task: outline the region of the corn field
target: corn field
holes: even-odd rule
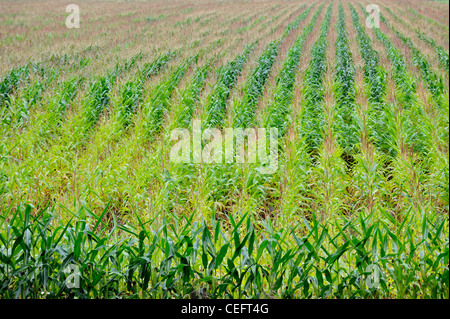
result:
[[[193,0],[108,2],[79,0],[80,27],[70,28],[65,5],[55,0],[35,2],[0,0],[0,299],[141,299],[449,299],[449,24],[448,3],[413,0],[388,1],[350,0],[282,0],[241,1]],[[175,136],[188,136],[184,161],[173,161]],[[226,136],[231,131],[237,132],[229,144],[214,146],[206,136]],[[276,138],[276,147],[264,144],[251,161],[252,146],[266,137]],[[276,151],[276,170],[267,174],[267,152]],[[374,3],[379,11],[366,10]]]

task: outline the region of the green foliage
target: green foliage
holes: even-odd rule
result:
[[[286,229],[275,230],[269,219],[257,225],[248,217],[230,220],[227,231],[219,220],[209,225],[204,221],[193,221],[192,216],[183,218],[172,216],[173,221],[169,222],[164,218],[162,224],[153,231],[148,230],[155,222],[140,223],[139,227],[120,224],[115,216],[105,220],[107,209],[97,216],[84,208],[68,222],[59,221],[51,211],[44,210],[35,217],[31,213],[31,206],[11,213],[9,222],[1,216],[0,237],[0,298],[191,298],[201,291],[210,298],[364,298],[448,298],[449,282],[448,219],[424,214],[421,218],[408,215],[400,223],[387,214],[378,218],[373,215],[350,218],[341,217],[330,223],[301,219]],[[69,264],[79,268],[79,287],[69,288],[66,283],[75,281],[67,277],[74,272],[68,270]]]
[[[246,82],[244,95],[237,105],[234,106],[233,110],[235,114],[234,126],[245,128],[250,127],[254,122],[254,112],[260,97],[262,94],[266,83],[270,74],[270,71],[274,63],[280,47],[280,41],[274,41],[269,44],[264,52],[259,58],[257,66],[253,71]]]
[[[427,150],[426,139],[423,133],[417,129],[421,127],[419,123],[414,123],[416,118],[420,117],[420,112],[417,107],[416,86],[414,78],[411,75],[407,68],[406,62],[400,50],[394,46],[386,35],[379,29],[376,28],[374,30],[378,40],[383,43],[386,49],[389,59],[392,64],[392,75],[394,79],[396,87],[396,95],[398,103],[402,105],[402,112],[399,114],[401,123],[401,130],[405,133],[406,141],[416,153],[421,153],[426,156]]]
[[[107,75],[99,77],[91,82],[87,96],[83,103],[83,110],[84,112],[83,117],[85,122],[83,128],[86,132],[95,125],[104,109],[110,102],[110,92],[114,86],[118,77],[132,68],[138,59],[142,58],[142,53],[140,53],[128,60],[124,61],[121,66],[118,62],[116,65]],[[154,63],[144,66],[144,70],[143,73],[145,77],[149,77],[159,70],[159,65]]]
[[[121,89],[121,96],[120,107],[118,115],[124,126],[128,126],[131,122],[131,118],[136,111],[138,107],[142,102],[143,89],[145,81],[157,75],[167,64],[174,56],[173,51],[159,57],[149,64],[145,64],[142,70],[136,74],[135,79],[126,83]]]
[[[287,25],[283,34],[282,39],[283,39],[289,35],[293,30],[297,29],[301,21],[305,20],[306,18],[314,7],[315,7],[315,3],[314,3],[311,5],[303,12],[292,22]],[[303,8],[306,6],[304,5],[303,5],[299,8]]]
[[[181,95],[181,99],[177,114],[177,117],[174,121],[174,125],[177,127],[181,127],[185,128],[189,127],[195,111],[196,104],[200,98],[200,94],[203,92],[205,83],[208,76],[211,70],[211,66],[209,62],[203,66],[198,68],[197,69],[193,78],[189,84],[182,90]]]
[[[386,93],[385,80],[385,72],[379,68],[378,53],[372,48],[371,41],[360,21],[357,13],[353,6],[350,5],[352,21],[357,33],[357,38],[360,48],[360,52],[365,62],[364,73],[366,82],[369,86],[370,94],[369,101],[373,103],[382,103]]]
[[[187,59],[177,67],[177,69],[165,79],[156,85],[149,100],[144,103],[143,109],[146,119],[144,130],[147,135],[151,135],[160,131],[168,107],[173,93],[184,75],[192,63],[197,63],[198,59],[198,55]]]
[[[193,6],[191,15],[177,19],[199,35],[175,44],[178,48],[141,65],[142,52],[126,60],[114,57],[115,67],[95,76],[102,63],[95,63],[89,73],[79,71],[92,61],[104,58],[107,64],[112,55],[101,55],[100,46],[90,46],[78,54],[52,55],[48,60],[12,70],[0,84],[0,298],[310,298],[449,298],[448,207],[449,200],[448,143],[448,93],[438,72],[413,41],[393,28],[383,15],[384,28],[368,30],[351,4],[351,17],[364,67],[364,92],[356,88],[355,63],[342,3],[337,11],[325,4],[279,4],[264,9],[264,16],[243,13],[217,23],[218,31],[210,23],[218,17],[216,12],[197,14]],[[264,128],[276,127],[281,131],[277,173],[264,175],[260,164],[243,163],[212,164],[174,163],[169,160],[171,128],[188,128],[197,112],[206,119],[205,127],[223,128],[231,114],[234,127],[250,128],[262,117]],[[259,41],[246,46],[231,62],[219,65],[221,55],[255,37],[257,23]],[[396,42],[398,36],[407,47],[422,79],[416,79]],[[236,99],[228,103],[246,63],[254,61]],[[442,67],[448,58],[432,39],[417,30],[420,39],[436,50]],[[68,265],[80,269],[80,287],[68,288]],[[324,144],[324,126],[334,136],[340,144]],[[380,60],[373,41],[380,41],[389,61]],[[258,105],[264,93],[270,95],[268,105]],[[257,43],[261,45],[261,56],[251,58]],[[338,12],[335,30],[330,29],[334,12]],[[337,35],[334,45],[327,44],[332,31]],[[123,46],[130,49],[139,43],[132,39]],[[279,74],[270,74],[281,57]],[[386,83],[395,82],[395,91],[389,93]],[[379,275],[380,282],[372,286],[373,272]],[[417,90],[422,80],[430,90]],[[273,87],[266,88],[272,75],[276,81]],[[310,63],[303,74],[302,60]],[[144,24],[146,15],[133,20]],[[336,65],[328,66],[328,56]],[[359,138],[367,144],[359,148]],[[385,27],[395,32],[384,34]],[[268,35],[279,34],[274,41]]]
[[[255,48],[256,43],[247,46],[242,54],[237,56],[234,60],[221,67],[218,73],[218,79],[212,91],[208,97],[204,107],[206,115],[206,118],[203,124],[205,128],[221,128],[224,124],[226,113],[226,104],[231,92],[235,85],[239,76],[240,76],[243,66],[252,50]]]
[[[435,73],[427,59],[427,57],[417,49],[415,45],[412,40],[400,32],[396,29],[388,22],[384,16],[380,14],[380,18],[385,24],[389,26],[405,45],[407,45],[412,52],[412,60],[414,65],[418,68],[434,99],[437,101],[444,92],[444,85],[442,77]]]
[[[419,31],[420,30],[416,30],[416,32],[419,38],[434,48],[438,57],[439,62],[441,67],[448,73],[449,71],[449,53],[445,51],[442,47],[437,44],[435,40],[429,37],[424,33]]]
[[[90,128],[95,124],[104,108],[109,102],[109,93],[116,79],[114,75],[110,74],[109,76],[100,77],[92,82],[86,99],[84,102],[83,108],[85,113],[86,125],[86,129]]]
[[[78,87],[83,80],[79,78],[73,78],[60,84],[61,90],[56,94],[57,98],[51,101],[54,103],[50,107],[52,111],[60,116],[64,115],[67,110],[70,103],[76,97]]]
[[[415,15],[416,16],[421,19],[425,19],[428,22],[438,27],[440,27],[444,29],[448,32],[449,31],[449,27],[445,25],[443,25],[439,23],[435,20],[429,17],[425,16],[422,15],[412,8],[408,8],[408,11]]]
[[[415,28],[415,32],[420,39],[428,44],[433,47],[437,55],[440,65],[448,74],[449,70],[449,57],[448,53],[442,47],[438,45],[436,41],[430,37],[429,37],[424,33],[420,31],[420,27]],[[442,26],[432,19],[420,15],[415,10],[410,8],[409,11],[415,15],[420,18],[425,18],[428,22],[436,25],[437,26]],[[384,6],[387,12],[388,12],[393,16],[395,20],[402,24],[406,24],[404,20],[399,17],[389,8]],[[380,17],[384,23],[389,24],[384,16]],[[420,22],[416,21],[417,24],[420,25]],[[443,26],[448,31],[448,27]],[[398,32],[395,29],[394,32]],[[411,26],[408,27],[412,28]]]
[[[306,10],[299,15],[296,20],[289,24],[286,28],[281,40],[271,42],[261,56],[259,57],[257,66],[249,77],[245,85],[245,92],[243,97],[233,109],[235,115],[234,126],[244,128],[251,127],[254,123],[254,112],[260,97],[263,93],[264,87],[269,77],[271,69],[278,54],[282,42],[293,30],[297,29],[301,21],[305,20],[315,5],[314,3]]]
[[[279,136],[283,136],[286,134],[289,121],[291,102],[294,96],[294,88],[297,71],[299,65],[304,43],[307,37],[312,31],[317,20],[323,8],[323,3],[313,16],[311,21],[300,36],[298,36],[294,44],[288,52],[277,80],[277,85],[274,92],[274,101],[268,111],[268,115],[265,127],[276,127],[279,132]],[[327,16],[330,16],[331,6],[328,9]]]
[[[6,76],[0,84],[0,107],[8,103],[13,92],[19,86],[21,82],[25,81],[29,77],[30,71],[30,65],[13,69],[12,69],[10,73]]]
[[[307,144],[310,151],[317,149],[320,145],[323,138],[322,128],[324,123],[322,103],[324,95],[323,77],[326,72],[327,66],[326,62],[327,38],[331,17],[332,5],[330,5],[321,26],[318,40],[315,43],[311,50],[311,61],[309,66],[305,73],[302,91],[304,103],[304,111],[302,115],[302,120],[300,130],[301,136],[305,138]]]
[[[340,3],[337,28],[336,53],[336,68],[335,81],[333,89],[336,101],[336,119],[334,123],[334,131],[338,133],[338,141],[345,154],[351,154],[356,151],[356,147],[359,141],[359,133],[360,129],[355,112],[355,96],[356,92],[355,85],[355,68],[353,65],[353,61],[348,42],[348,34],[346,30],[344,11]]]
[[[395,128],[392,119],[394,118],[392,108],[385,102],[386,90],[386,71],[379,63],[378,53],[372,47],[370,38],[367,36],[356,11],[352,5],[350,5],[351,15],[354,27],[357,32],[357,38],[359,45],[361,55],[365,63],[364,68],[364,81],[367,87],[369,94],[368,100],[370,105],[369,114],[369,120],[370,134],[378,150],[386,154],[391,157],[396,157],[396,152],[393,144],[395,133]]]

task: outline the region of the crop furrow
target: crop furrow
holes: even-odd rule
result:
[[[337,37],[335,50],[336,54],[336,66],[335,81],[333,89],[336,101],[336,119],[334,123],[334,131],[338,132],[338,141],[343,150],[344,154],[350,154],[354,152],[359,140],[359,129],[357,118],[355,111],[355,96],[356,92],[355,83],[355,69],[351,52],[349,46],[348,34],[346,30],[344,10],[341,2],[339,5],[339,12],[337,28]]]
[[[443,68],[448,74],[449,70],[449,53],[444,50],[440,45],[438,45],[436,41],[430,37],[428,37],[425,33],[421,32],[418,30],[416,30],[416,33],[420,39],[427,43],[434,48],[435,51],[438,58],[439,63],[442,69]]]
[[[203,124],[205,128],[220,128],[223,126],[226,115],[226,104],[231,92],[237,81],[237,79],[241,74],[243,66],[256,43],[249,45],[247,45],[242,54],[236,57],[236,59],[221,67],[218,73],[218,79],[206,101],[204,107],[206,118]]]
[[[173,51],[166,54],[158,57],[151,63],[144,65],[143,69],[136,74],[135,79],[126,83],[121,90],[121,101],[118,116],[125,127],[131,123],[131,119],[133,115],[142,101],[144,82],[155,76],[163,69],[174,56]]]
[[[387,75],[385,69],[379,65],[379,58],[378,54],[373,48],[370,39],[366,33],[360,21],[358,14],[353,6],[349,3],[353,25],[357,33],[357,40],[359,45],[360,53],[365,63],[363,68],[364,72],[364,81],[368,95],[369,108],[368,115],[370,134],[374,140],[374,143],[381,152],[387,154],[391,157],[395,157],[395,151],[392,143],[394,134],[392,125],[393,111],[385,102],[386,90],[386,79]]]
[[[97,122],[101,114],[108,105],[110,101],[110,93],[118,77],[123,73],[129,70],[136,62],[138,56],[133,57],[130,61],[126,61],[121,65],[117,64],[107,75],[99,77],[91,82],[87,95],[82,105],[84,122],[83,129],[86,132],[90,130]],[[150,65],[145,67],[143,72],[146,77],[150,77],[155,71],[154,66]]]
[[[438,101],[444,92],[444,83],[442,77],[437,74],[433,69],[431,65],[428,61],[427,56],[420,52],[410,38],[406,36],[400,32],[392,25],[389,22],[381,13],[380,15],[381,19],[398,37],[412,52],[412,60],[414,65],[418,68],[434,99]]]
[[[315,150],[322,144],[323,136],[322,130],[324,125],[323,110],[322,103],[325,91],[323,83],[323,78],[327,70],[326,59],[326,52],[328,47],[327,40],[332,9],[330,4],[326,13],[325,18],[321,25],[319,37],[311,49],[311,60],[308,68],[305,72],[303,84],[302,93],[304,104],[304,110],[301,123],[300,132],[301,136],[305,138],[309,151]],[[310,26],[312,30],[313,25]]]
[[[415,152],[425,155],[427,151],[427,147],[424,136],[420,129],[421,127],[419,122],[417,122],[422,113],[417,107],[418,100],[416,94],[416,84],[414,79],[411,75],[407,68],[406,62],[400,50],[394,46],[386,35],[378,28],[374,28],[375,35],[380,42],[385,46],[388,57],[392,65],[392,74],[395,84],[396,90],[395,95],[399,105],[401,106],[401,110],[399,117],[401,132],[405,132],[405,142],[412,147]]]
[[[277,85],[273,94],[274,100],[271,106],[269,106],[268,115],[265,127],[273,127],[277,128],[279,132],[279,136],[283,136],[286,134],[289,123],[290,123],[289,118],[291,103],[294,96],[294,86],[298,67],[299,65],[304,43],[307,37],[312,31],[317,20],[322,10],[323,6],[322,4],[313,17],[311,21],[300,36],[298,36],[295,42],[288,52],[277,80]],[[331,11],[331,7],[329,7],[327,12],[328,22]]]
[[[385,6],[383,6],[390,14],[396,21],[405,26],[410,30],[414,30],[414,31],[419,39],[424,42],[432,48],[435,52],[439,62],[439,66],[448,73],[449,71],[449,56],[447,52],[440,46],[437,43],[433,38],[429,37],[423,32],[420,31],[420,26],[415,28],[410,24],[401,18],[396,14],[389,8]],[[381,18],[384,20],[386,18]]]
[[[144,103],[143,107],[143,111],[145,115],[144,131],[147,136],[151,135],[160,131],[163,124],[165,115],[174,91],[180,82],[186,72],[193,63],[197,63],[199,57],[198,53],[196,56],[190,57],[180,64],[173,73],[156,85],[150,94],[149,100]]]
[[[308,9],[298,16],[296,20],[288,25],[285,30],[281,39],[271,42],[260,57],[259,56],[257,67],[255,68],[245,84],[244,95],[233,109],[234,113],[234,127],[239,127],[246,128],[252,126],[254,122],[255,109],[262,94],[266,83],[269,77],[273,65],[280,49],[281,44],[288,35],[299,26],[300,22],[306,19],[314,5],[311,5]]]
[[[206,63],[205,65],[197,69],[193,78],[190,83],[186,85],[183,89],[181,93],[181,99],[178,106],[176,118],[174,120],[174,127],[181,127],[185,128],[189,127],[192,119],[195,113],[196,104],[199,100],[201,94],[204,89],[205,82],[211,70],[211,63]]]

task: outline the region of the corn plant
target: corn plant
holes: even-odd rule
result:
[[[344,11],[340,2],[337,29],[338,36],[336,42],[336,68],[334,88],[333,87],[336,101],[336,119],[334,125],[334,130],[338,132],[338,141],[345,154],[350,154],[355,152],[355,148],[359,140],[359,130],[358,123],[355,112],[355,96],[356,92],[355,85],[355,69],[348,42],[348,34],[346,30]]]
[[[60,84],[60,91],[56,94],[57,98],[52,100],[52,104],[50,108],[53,113],[62,118],[69,106],[69,105],[73,100],[77,94],[77,90],[79,86],[83,81],[83,79],[77,78],[72,78]]]
[[[133,57],[129,61],[125,60],[122,64],[117,63],[114,68],[110,70],[107,74],[91,81],[88,94],[86,98],[83,102],[83,117],[85,122],[83,127],[84,131],[87,131],[95,125],[104,109],[110,102],[110,93],[118,77],[132,68],[136,63],[136,61],[142,57],[141,52]],[[157,65],[150,64],[144,66],[144,70],[143,72],[146,77],[152,75],[158,67]]]
[[[409,13],[410,12],[417,17],[425,20],[429,23],[446,30],[448,33],[449,31],[449,27],[445,25],[441,24],[435,20],[429,17],[422,15],[414,9],[412,8],[408,8]]]
[[[379,65],[379,59],[378,54],[372,47],[370,38],[367,35],[363,26],[362,26],[357,13],[353,6],[350,5],[352,19],[354,27],[357,32],[357,38],[360,48],[360,52],[365,62],[364,71],[366,83],[369,85],[370,94],[369,101],[375,103],[380,103],[383,101],[385,94],[385,73]]]
[[[304,111],[302,115],[302,121],[300,129],[300,133],[306,140],[309,147],[309,151],[312,151],[321,145],[323,134],[322,130],[324,123],[322,104],[324,93],[323,77],[327,68],[326,62],[327,38],[331,16],[332,5],[330,5],[326,13],[324,20],[321,25],[319,37],[315,43],[311,50],[311,61],[309,67],[305,72],[302,91],[304,102]]]
[[[439,100],[440,96],[444,94],[444,85],[442,77],[435,73],[426,56],[417,49],[415,45],[410,38],[406,36],[400,32],[392,25],[389,22],[384,15],[380,15],[381,20],[389,27],[393,30],[393,31],[404,44],[407,45],[412,52],[412,59],[414,64],[419,70],[432,95],[435,100]]]
[[[104,108],[109,102],[109,93],[115,81],[115,76],[108,76],[100,77],[92,82],[89,91],[88,95],[84,103],[84,108],[86,123],[85,129],[91,127],[95,124]]]
[[[435,40],[430,37],[429,37],[424,33],[419,30],[416,30],[416,33],[420,39],[427,43],[434,48],[435,51],[439,61],[441,68],[443,68],[448,74],[449,70],[449,53],[444,50],[441,46],[437,44]]]
[[[180,64],[177,68],[174,73],[173,73],[155,87],[149,100],[144,103],[143,110],[145,114],[146,120],[144,129],[146,134],[150,135],[159,131],[163,123],[167,108],[169,107],[170,100],[175,89],[186,72],[192,63],[197,63],[199,55],[186,59],[182,64]]]
[[[424,33],[420,31],[420,28],[415,28],[414,30],[417,35],[419,39],[426,43],[434,49],[438,58],[439,63],[441,68],[445,70],[448,74],[449,70],[449,58],[448,53],[442,47],[437,44],[435,40],[428,36]],[[397,15],[388,7],[384,6],[387,12],[397,21],[402,24],[406,25],[409,29],[413,29],[413,27],[402,19]],[[386,18],[382,17],[383,20],[386,24]],[[411,11],[417,13],[415,10]],[[430,20],[432,19],[427,18]]]
[[[240,298],[391,299],[398,298],[449,299],[449,249],[448,96],[446,71],[441,69],[446,56],[433,40],[446,28],[436,22],[423,35],[394,14],[388,15],[397,21],[393,25],[382,15],[382,28],[366,29],[362,12],[352,2],[294,3],[290,0],[258,6],[227,2],[227,16],[214,5],[178,8],[165,19],[138,11],[121,13],[110,32],[76,32],[62,35],[85,42],[88,35],[94,44],[77,53],[69,46],[64,54],[49,53],[43,45],[43,62],[33,62],[11,69],[0,83],[0,299],[35,299]],[[183,127],[190,133],[191,121],[198,114],[206,128],[252,128],[261,118],[264,128],[279,128],[277,171],[268,175],[260,163],[199,163],[191,150],[187,150],[196,163],[175,163],[172,157],[173,129]],[[24,28],[14,28],[13,6],[4,19],[19,34],[0,39],[2,49],[26,47],[20,29],[30,31],[26,38],[36,33],[23,18]],[[25,53],[2,57],[5,66],[25,59]],[[161,45],[168,50],[149,61],[142,61],[147,54],[160,51]],[[144,51],[123,61],[121,57],[142,46]],[[134,28],[116,29],[124,21],[136,23]],[[235,51],[235,56],[221,65],[222,57]],[[397,22],[406,26],[404,35],[396,29]],[[139,35],[152,39],[144,47]],[[251,60],[246,79],[239,79]],[[425,17],[418,17],[417,23],[432,23]],[[434,65],[434,49],[442,66]],[[280,70],[271,75],[278,61]],[[230,100],[239,83],[240,91]]]
[[[376,27],[374,31],[378,40],[383,43],[387,51],[388,57],[392,64],[392,73],[396,87],[396,96],[399,102],[402,106],[402,111],[400,114],[400,121],[401,131],[405,132],[406,142],[413,147],[415,152],[425,154],[427,153],[427,146],[423,143],[427,140],[419,129],[420,127],[419,123],[414,123],[414,120],[421,117],[421,112],[417,108],[418,103],[416,93],[416,86],[415,81],[408,70],[402,54],[391,42],[387,36],[379,29]]]
[[[387,214],[377,219],[374,215],[337,218],[334,222],[320,222],[313,217],[310,221],[304,218],[286,228],[277,231],[269,219],[257,225],[248,215],[235,219],[231,216],[227,232],[220,221],[193,221],[192,216],[174,217],[170,224],[165,217],[157,228],[155,219],[144,223],[140,218],[138,227],[119,223],[116,216],[105,220],[106,210],[97,216],[84,207],[67,222],[60,221],[50,210],[44,210],[36,216],[32,216],[30,205],[10,213],[8,223],[2,215],[0,233],[0,298],[268,298],[419,298],[427,296],[434,298],[448,298],[449,285],[448,268],[448,219],[431,214],[418,217],[409,215],[400,223]],[[70,286],[70,274],[77,276]]]
[[[289,35],[293,30],[297,29],[301,21],[302,21],[309,15],[310,11],[314,8],[315,4],[315,3],[311,5],[302,13],[292,22],[287,25],[284,32],[282,37],[283,39]],[[305,6],[306,5],[302,5],[299,9],[303,9]]]
[[[177,55],[177,51],[170,51],[168,53],[158,57],[156,60],[150,63],[146,63],[143,67],[141,72],[144,79],[147,80],[154,76],[156,76],[167,64],[167,63]]]
[[[174,127],[181,127],[185,128],[189,127],[192,119],[195,112],[195,107],[203,91],[206,80],[211,70],[211,63],[206,63],[203,67],[198,67],[193,78],[189,84],[182,90],[181,94],[181,98],[180,105],[177,111],[176,119],[174,121]]]
[[[291,120],[291,105],[294,94],[294,90],[297,73],[303,51],[303,47],[306,40],[311,33],[317,20],[323,9],[324,4],[321,4],[313,16],[310,22],[296,39],[294,43],[287,53],[287,56],[284,62],[277,79],[277,83],[273,95],[273,101],[266,112],[267,116],[265,122],[265,127],[270,128],[274,127],[278,129],[278,137],[282,138],[286,135],[289,124]],[[277,173],[274,177],[261,174],[260,167],[251,167],[244,175],[243,184],[245,188],[259,204],[258,206],[263,207],[264,214],[274,208],[275,203],[280,196],[279,186],[277,182],[280,177]],[[328,18],[331,12],[331,5],[327,11]],[[279,149],[283,149],[282,144]]]
[[[145,81],[157,75],[167,64],[174,55],[173,51],[158,57],[152,63],[144,65],[143,69],[137,72],[134,79],[124,84],[121,90],[121,96],[120,107],[118,115],[124,126],[128,126],[130,124],[132,115],[135,113],[138,107],[142,102],[143,89]],[[134,59],[129,63],[134,65]],[[127,65],[128,69],[131,66]]]
[[[3,80],[0,84],[0,106],[3,106],[9,102],[12,94],[17,89],[21,82],[25,81],[28,79],[30,72],[30,68],[31,64],[26,66],[17,68],[11,70],[10,72]]]
[[[448,136],[448,93],[446,94],[445,86],[442,77],[435,72],[428,61],[426,56],[419,51],[411,40],[393,27],[382,14],[380,19],[389,26],[405,45],[407,45],[412,52],[412,57],[413,63],[418,69],[431,94],[434,104],[443,118]],[[424,140],[420,136],[417,140]]]
[[[39,80],[34,81],[34,82],[27,86],[23,93],[20,97],[19,105],[15,107],[17,115],[17,121],[20,123],[27,121],[29,116],[30,109],[38,103],[38,102],[42,100],[42,95],[44,91],[44,84]]]
[[[224,123],[226,112],[226,104],[232,89],[233,89],[242,70],[243,66],[252,50],[255,48],[256,43],[246,46],[243,53],[239,55],[232,61],[221,67],[218,73],[218,79],[205,103],[204,109],[206,114],[206,118],[203,124],[205,128],[212,128],[210,127],[220,128]]]
[[[369,122],[370,134],[373,139],[375,144],[380,151],[391,157],[395,157],[396,153],[393,143],[395,134],[395,127],[392,121],[394,117],[392,108],[385,102],[386,88],[386,72],[383,67],[379,65],[378,53],[373,49],[370,38],[366,35],[355,8],[349,3],[353,25],[357,33],[357,39],[359,46],[359,50],[365,63],[364,67],[364,81],[368,92],[369,110]]]
[[[234,126],[237,127],[247,128],[254,124],[254,111],[259,99],[263,92],[264,87],[270,74],[270,71],[278,54],[283,39],[299,26],[300,22],[306,19],[315,5],[315,3],[298,16],[296,20],[287,26],[281,40],[271,42],[263,53],[259,58],[257,66],[253,71],[245,85],[245,92],[243,97],[233,109],[235,113]]]
[[[270,74],[270,72],[280,47],[280,41],[272,41],[263,53],[259,58],[258,63],[246,82],[244,90],[245,90],[244,96],[239,100],[238,105],[233,106],[233,111],[235,114],[234,127],[248,127],[252,124],[254,117],[254,112],[260,97],[262,95],[264,87]]]
[[[248,127],[252,122],[254,110],[263,91],[264,86],[266,82],[282,41],[300,22],[306,18],[311,10],[315,6],[311,6],[305,12],[301,13],[297,19],[286,27],[286,31],[280,41],[274,41],[270,43],[258,60],[258,64],[244,84],[244,94],[243,98],[239,100],[232,110],[235,114],[235,120],[233,125],[236,127]],[[208,167],[205,171],[207,178],[207,187],[212,190],[207,196],[207,200],[211,205],[215,211],[222,212],[227,210],[232,203],[229,199],[242,187],[239,176],[238,170],[236,166],[227,164]],[[164,182],[167,195],[166,197],[166,206],[170,212],[172,211],[176,203],[183,205],[187,199],[187,191],[183,185],[187,185],[195,181],[196,171],[192,165],[178,165],[177,168],[171,175],[165,174]],[[192,111],[188,111],[188,119],[190,120]],[[188,122],[185,122],[184,128],[188,126]],[[184,111],[180,112],[184,117]],[[186,109],[181,106],[180,110]],[[191,90],[188,85],[187,90]]]
[[[266,127],[274,127],[278,128],[280,137],[286,134],[288,122],[290,104],[295,93],[293,93],[296,76],[295,70],[298,69],[304,43],[308,35],[312,32],[315,23],[323,8],[322,4],[313,17],[311,21],[300,36],[298,36],[294,44],[287,53],[287,57],[279,74],[274,94],[274,101],[269,110],[266,125]],[[327,10],[331,13],[330,9]]]

